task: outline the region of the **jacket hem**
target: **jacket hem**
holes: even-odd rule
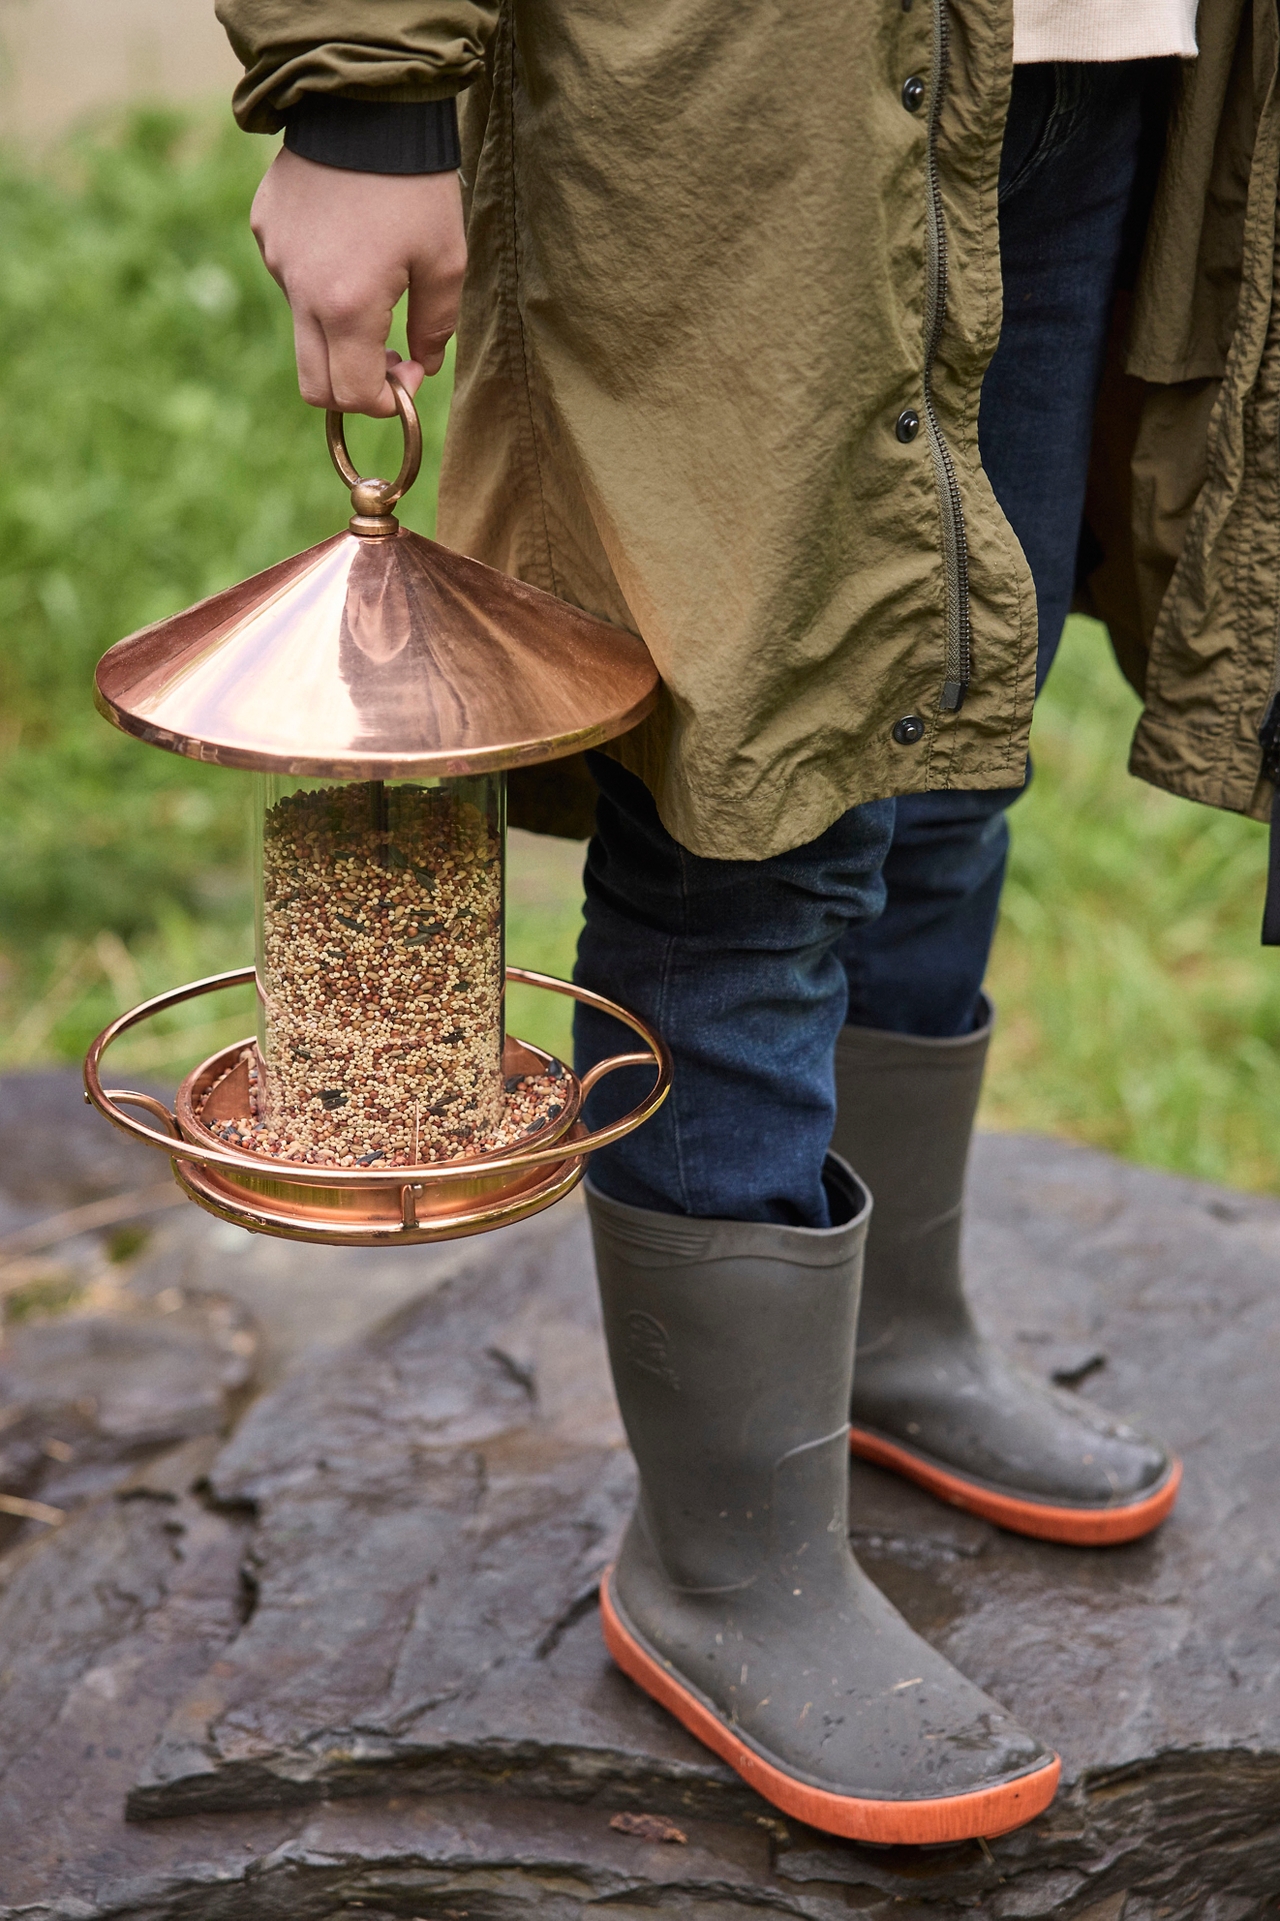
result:
[[[1260,775],[1261,748],[1251,758],[1239,753],[1234,767],[1209,769],[1193,763],[1187,748],[1186,730],[1169,726],[1145,714],[1138,723],[1127,764],[1130,773],[1148,784],[1177,797],[1265,822],[1270,818],[1272,785]]]
[[[946,783],[941,790],[922,763],[918,778],[909,782],[879,770],[847,782],[818,777],[805,782],[803,795],[793,781],[782,804],[772,809],[772,823],[743,831],[751,812],[744,802],[731,799],[713,804],[694,805],[688,791],[672,793],[672,782],[647,779],[662,823],[680,844],[698,857],[757,862],[787,853],[818,838],[853,807],[883,802],[916,793],[937,792],[1001,791],[1023,784],[1026,756],[1018,754],[1012,767],[1004,757],[966,773],[965,779]],[[639,773],[625,747],[625,735],[613,755]]]

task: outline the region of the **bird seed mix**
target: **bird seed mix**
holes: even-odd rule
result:
[[[353,783],[286,795],[267,809],[264,821],[260,993],[262,1004],[262,1077],[253,1076],[253,1114],[213,1127],[227,1145],[306,1164],[392,1167],[437,1161],[509,1145],[558,1116],[563,1106],[562,1071],[503,1081],[501,1063],[503,969],[501,839],[482,811],[451,790]]]

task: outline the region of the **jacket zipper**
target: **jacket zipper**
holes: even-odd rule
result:
[[[926,433],[939,496],[946,591],[947,643],[946,675],[940,704],[945,712],[956,712],[961,707],[971,678],[972,660],[968,551],[962,504],[954,465],[940,426],[933,399],[932,376],[945,318],[948,266],[937,144],[949,49],[948,0],[934,0],[935,24],[927,133],[926,300],[925,353],[922,386]]]

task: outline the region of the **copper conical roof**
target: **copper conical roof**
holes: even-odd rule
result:
[[[366,538],[348,531],[113,646],[101,660],[95,676],[99,709],[126,732],[172,751],[222,765],[290,773],[361,778],[460,774],[553,759],[613,738],[651,711],[658,674],[638,638],[586,615],[556,598],[401,528],[390,537]]]
[[[603,742],[635,725],[655,704],[659,676],[641,641],[551,596],[400,527],[390,511],[412,483],[421,461],[421,431],[413,400],[393,376],[391,386],[405,436],[404,462],[395,481],[362,480],[350,463],[340,413],[327,414],[327,438],[334,465],[350,487],[354,515],[348,531],[120,642],[102,657],[95,678],[98,709],[123,730],[166,749],[216,764],[302,775],[362,778],[457,775],[555,759]]]

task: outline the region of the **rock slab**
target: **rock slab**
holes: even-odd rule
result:
[[[599,1641],[593,1593],[630,1501],[631,1474],[603,1365],[582,1212],[575,1204],[483,1242],[431,1292],[340,1352],[318,1352],[252,1406],[198,1483],[180,1466],[81,1514],[0,1564],[0,1828],[0,1915],[194,1921],[481,1917],[688,1914],[710,1921],[750,1915],[1066,1917],[1092,1921],[1240,1921],[1274,1912],[1280,1889],[1280,1521],[1274,1409],[1280,1384],[1280,1205],[1153,1174],[1050,1141],[990,1136],[977,1153],[967,1257],[983,1318],[1026,1362],[1166,1434],[1187,1462],[1183,1497],[1172,1521],[1149,1542],[1088,1552],[1019,1541],[863,1465],[855,1471],[849,1524],[864,1563],[918,1629],[1064,1754],[1064,1789],[1042,1820],[985,1848],[879,1851],[837,1842],[779,1818],[608,1665]],[[663,1843],[610,1826],[617,1811],[655,1813],[687,1838]],[[103,1689],[117,1687],[115,1758],[101,1754]]]

